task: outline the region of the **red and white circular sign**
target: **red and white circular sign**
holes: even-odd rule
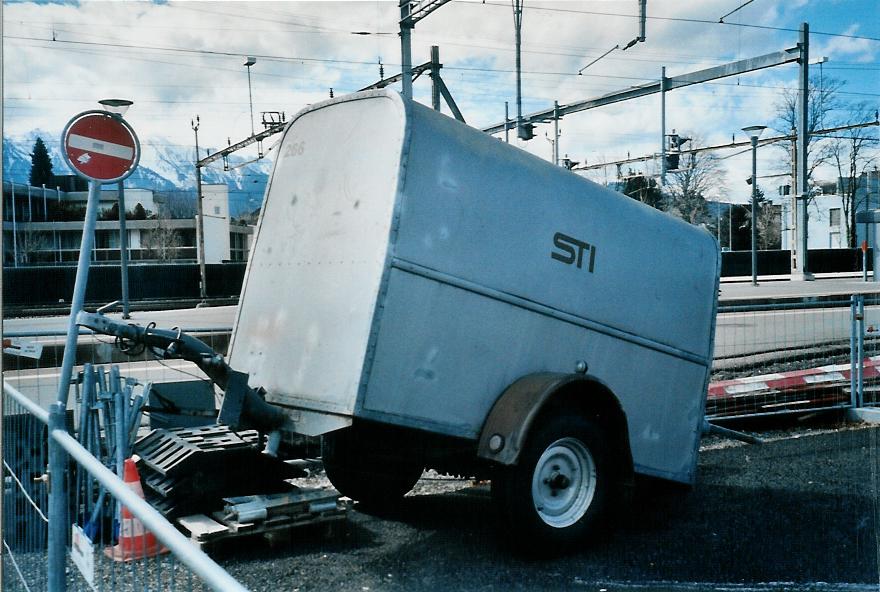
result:
[[[63,133],[62,143],[64,157],[70,167],[81,176],[93,181],[106,182],[119,181],[129,176],[136,168],[140,155],[139,142],[133,129],[122,119],[103,111],[87,111],[76,116],[68,123]]]

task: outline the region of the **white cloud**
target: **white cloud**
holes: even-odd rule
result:
[[[254,111],[286,111],[288,116],[312,102],[327,98],[331,86],[337,94],[351,92],[377,80],[380,57],[387,77],[400,69],[397,2],[190,2],[165,4],[91,1],[76,5],[4,4],[4,133],[17,136],[35,128],[59,130],[74,113],[95,107],[96,99],[119,95],[136,101],[127,117],[148,144],[153,138],[182,145],[192,144],[191,117],[201,115],[200,144],[216,149],[250,134],[246,68],[242,64],[246,55],[258,56],[252,73]],[[798,33],[667,19],[694,19],[714,22],[732,8],[728,0],[712,0],[696,3],[650,1],[647,41],[622,52],[617,50],[577,76],[575,72],[616,44],[625,44],[637,34],[637,20],[631,16],[637,12],[636,0],[587,2],[527,2],[523,20],[523,99],[525,112],[551,107],[554,99],[566,104],[658,78],[663,64],[670,76],[794,46]],[[413,33],[413,63],[427,62],[431,45],[440,45],[443,77],[470,124],[480,126],[502,121],[505,100],[515,114],[515,89],[512,12],[508,1],[451,2],[418,23]],[[771,121],[776,92],[771,87],[793,79],[794,65],[668,93],[668,128],[693,130],[712,144],[726,141],[744,125]],[[560,153],[591,162],[657,152],[660,143],[659,98],[655,96],[565,117]],[[810,4],[799,6],[780,0],[761,0],[735,13],[726,22],[788,27],[809,17]],[[870,42],[836,37],[814,43],[813,55],[848,56],[848,60],[874,59]],[[540,125],[537,139],[521,146],[547,159],[551,151],[543,135],[553,127]],[[416,99],[429,104],[430,85],[424,76],[415,84]],[[740,158],[730,158],[731,178],[746,177]],[[148,50],[143,47],[199,50],[191,52]]]

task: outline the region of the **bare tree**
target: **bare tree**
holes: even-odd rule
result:
[[[861,192],[864,175],[870,165],[877,163],[877,154],[870,149],[878,144],[878,139],[874,136],[876,132],[865,127],[851,128],[832,138],[829,143],[829,152],[838,172],[839,184],[838,191],[842,198],[842,208],[847,227],[850,248],[856,247],[856,211],[867,208],[867,191]],[[852,106],[845,125],[864,123],[877,119],[877,112],[872,110],[867,102],[863,102]]]
[[[45,232],[28,229],[16,232],[17,258],[16,263],[25,265],[35,263],[40,260],[40,253],[45,251],[50,247],[52,242],[49,234]]]
[[[182,246],[182,239],[179,232],[173,228],[169,218],[164,217],[159,219],[157,225],[147,232],[143,232],[141,242],[147,253],[150,258],[164,261],[177,259],[178,248]]]
[[[670,213],[692,224],[698,225],[710,223],[706,199],[719,197],[725,191],[725,170],[719,158],[710,151],[704,151],[683,154],[680,163],[681,169],[670,171],[667,175],[665,210]],[[692,148],[700,147],[701,141],[692,134],[684,134],[694,138],[691,142]]]
[[[841,103],[838,92],[845,83],[841,80],[825,76],[818,81],[811,79],[808,89],[808,115],[807,130],[809,135],[807,153],[808,180],[812,179],[815,168],[829,162],[831,155],[828,143],[813,133],[831,125],[832,112],[840,108]],[[776,105],[776,122],[774,127],[779,133],[787,135],[796,133],[798,125],[798,91],[794,89],[784,89]],[[792,161],[795,142],[781,142],[775,145],[785,152],[784,172],[792,171]]]

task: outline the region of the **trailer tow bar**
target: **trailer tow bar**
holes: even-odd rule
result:
[[[713,434],[741,441],[748,444],[761,445],[765,443],[763,439],[746,433],[719,426],[704,419],[702,430],[703,434]]]
[[[256,389],[248,386],[248,374],[232,369],[220,355],[203,342],[177,329],[168,330],[155,328],[152,324],[146,327],[116,321],[101,314],[79,311],[76,320],[77,324],[99,333],[116,337],[116,345],[124,350],[131,350],[138,346],[149,347],[164,359],[183,359],[194,363],[225,393],[218,420],[236,430],[253,429],[270,435],[268,453],[274,456],[280,442],[280,433],[275,434],[284,424],[284,415],[280,410],[265,401],[263,389]]]

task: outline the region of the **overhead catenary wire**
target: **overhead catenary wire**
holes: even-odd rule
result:
[[[680,17],[668,17],[652,15],[645,17],[650,20],[656,20],[702,24],[723,25],[798,33],[799,28],[779,27],[746,23],[720,23],[715,20]],[[639,19],[640,15],[594,11],[530,5],[528,9],[533,10],[579,14],[595,16],[607,16]],[[875,37],[810,30],[811,35],[816,35],[875,41],[880,42],[880,37]],[[482,2],[481,5],[496,6],[507,6],[497,2]]]
[[[740,5],[736,8],[719,18],[719,23],[724,24],[724,19],[733,14],[752,3],[755,0],[747,0],[746,2]]]

